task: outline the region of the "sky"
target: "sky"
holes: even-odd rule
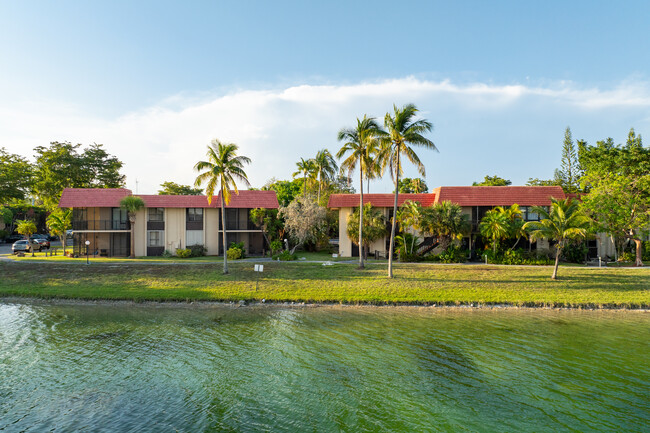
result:
[[[429,136],[440,152],[418,149],[429,186],[468,185],[488,175],[499,175],[520,186],[530,178],[551,178],[559,165],[565,127],[570,126],[574,138],[594,143],[608,137],[623,143],[631,126],[644,137],[650,132],[650,37],[647,30],[650,1],[490,1],[315,2],[301,1],[107,1],[101,2],[0,0],[0,146],[33,160],[33,148],[54,141],[104,145],[107,151],[123,161],[127,187],[142,193],[155,193],[163,181],[192,184],[196,176],[192,166],[203,158],[212,139],[236,143],[253,162],[246,169],[253,187],[260,187],[271,178],[290,179],[298,159],[312,157],[323,147],[335,153],[342,145],[335,139],[340,128],[353,126],[365,114],[382,119],[394,107],[413,102],[434,127]],[[370,192],[392,192],[389,175],[370,185]],[[405,176],[418,176],[413,167],[405,166]]]

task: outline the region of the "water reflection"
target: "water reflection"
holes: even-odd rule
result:
[[[648,363],[650,316],[637,312],[507,311],[441,310],[421,308],[312,308],[262,307],[131,305],[52,305],[38,302],[0,305],[0,431],[356,431],[610,431],[614,430],[643,431],[650,416]]]

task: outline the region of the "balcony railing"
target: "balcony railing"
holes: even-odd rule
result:
[[[236,221],[232,221],[226,220],[226,226],[227,230],[260,230],[260,228],[250,221],[244,222]],[[222,225],[220,223],[220,230],[222,229]]]
[[[72,230],[130,230],[130,225],[129,221],[109,220],[78,220],[76,221],[72,221]]]

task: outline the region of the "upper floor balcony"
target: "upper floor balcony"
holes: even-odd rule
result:
[[[113,220],[72,220],[72,231],[126,231],[130,230],[130,225],[129,221]]]

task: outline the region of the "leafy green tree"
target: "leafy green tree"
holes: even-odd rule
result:
[[[36,160],[33,189],[38,199],[49,209],[54,209],[58,204],[62,191],[66,188],[118,188],[124,186],[125,176],[119,173],[123,163],[107,153],[101,144],[93,144],[80,153],[81,144],[72,145],[68,142],[52,142],[49,147],[40,146],[35,148]]]
[[[199,161],[194,167],[195,171],[203,172],[198,175],[195,182],[195,186],[199,186],[206,182],[206,187],[205,191],[210,205],[215,190],[220,189],[222,217],[224,261],[223,273],[228,274],[227,257],[227,250],[226,239],[227,239],[225,211],[226,205],[230,203],[231,195],[231,189],[238,195],[236,179],[248,186],[250,185],[246,174],[244,170],[244,164],[249,164],[251,160],[247,157],[237,155],[238,147],[236,144],[223,144],[217,139],[213,139],[211,143],[208,147],[207,155],[208,161]]]
[[[359,225],[360,217],[358,207],[353,213],[348,216],[347,223],[347,232],[348,236],[356,245],[360,246],[360,255],[362,255],[361,251],[367,250],[372,243],[384,237],[387,233],[386,220],[381,210],[373,207],[370,203],[365,203],[363,209],[363,219],[362,238],[359,237]]]
[[[535,178],[529,178],[529,179],[526,184],[528,186],[553,186],[558,185],[558,181],[555,179],[551,179],[547,180]]]
[[[428,187],[426,183],[423,179],[419,178],[404,178],[399,181],[399,193],[428,193]]]
[[[295,179],[290,181],[271,179],[260,189],[265,190],[272,190],[276,192],[277,198],[280,206],[285,206],[285,207],[297,197],[299,196],[301,191],[303,182],[299,179]]]
[[[473,182],[472,186],[508,186],[512,184],[511,181],[500,177],[496,175],[492,176],[486,175],[483,181],[479,182]]]
[[[479,230],[481,235],[491,243],[494,255],[496,255],[499,246],[499,242],[507,238],[509,234],[509,220],[506,214],[497,210],[493,209],[487,212],[479,224]]]
[[[590,146],[583,142],[578,144],[578,154],[585,174],[582,178],[582,187],[590,192],[582,198],[584,207],[596,222],[597,226],[613,236],[634,241],[636,246],[636,266],[642,266],[643,233],[650,226],[650,149],[643,146],[642,139],[631,128],[625,145],[615,145],[611,138],[597,142],[596,146]]]
[[[170,181],[161,183],[160,185],[162,189],[158,190],[158,195],[201,195],[203,191],[201,188],[194,188],[188,185],[183,185]]]
[[[31,189],[33,178],[33,171],[32,167],[26,159],[18,155],[7,152],[5,148],[0,148],[0,204],[7,204],[13,200],[24,200]]]
[[[340,159],[347,155],[341,164],[341,168],[347,170],[349,174],[359,166],[360,192],[359,208],[364,209],[363,194],[363,185],[364,175],[371,176],[367,173],[376,172],[375,163],[372,157],[372,152],[378,148],[379,143],[379,139],[384,133],[379,126],[374,118],[368,118],[365,114],[362,120],[357,117],[357,124],[356,128],[342,128],[338,133],[338,141],[344,141],[344,143],[337,153],[337,158]],[[357,244],[363,245],[363,223],[364,213],[362,212],[359,219],[358,240]],[[363,254],[359,254],[359,268],[364,269],[364,259]]]
[[[320,204],[321,193],[323,186],[334,178],[338,170],[338,166],[330,152],[326,149],[319,150],[314,160],[315,168],[318,179],[318,191],[317,199]]]
[[[394,105],[394,114],[387,113],[384,120],[384,125],[386,129],[386,135],[382,137],[383,147],[380,158],[383,167],[389,167],[392,178],[394,182],[395,192],[393,215],[397,214],[399,190],[399,179],[403,172],[401,158],[402,154],[415,165],[420,175],[425,177],[425,167],[411,146],[417,146],[433,150],[438,150],[433,142],[422,135],[427,132],[431,132],[433,125],[425,119],[414,120],[418,110],[414,104],[408,104],[399,109]],[[391,232],[388,269],[388,277],[393,278],[393,256],[396,231],[396,219],[393,217]]]
[[[313,181],[316,176],[316,163],[314,159],[308,159],[300,158],[300,161],[296,163],[298,170],[292,174],[295,177],[301,175],[303,176],[303,195],[307,194],[308,181]]]
[[[259,227],[262,231],[268,245],[270,246],[272,241],[282,237],[284,233],[284,225],[282,219],[278,217],[278,209],[255,208],[250,211],[250,215],[249,217],[252,223]]]
[[[534,207],[533,211],[538,213],[543,218],[539,221],[532,221],[528,222],[524,225],[524,229],[528,230],[531,240],[543,239],[542,238],[556,241],[556,255],[554,269],[551,279],[556,279],[559,262],[562,250],[566,245],[568,240],[572,239],[585,238],[587,234],[590,224],[590,220],[581,210],[577,201],[570,199],[559,199],[551,198],[551,205],[549,210],[543,207]]]
[[[462,213],[462,208],[459,204],[448,201],[445,201],[435,204],[427,208],[423,208],[420,223],[422,232],[435,238],[443,250],[447,250],[454,240],[461,240],[464,235],[469,233],[471,228],[467,215]]]
[[[72,209],[58,209],[51,213],[47,218],[46,223],[49,230],[52,235],[57,236],[61,239],[62,247],[65,255],[67,235],[67,230],[71,228],[72,213]]]
[[[568,126],[565,131],[565,136],[563,144],[561,163],[561,168],[555,170],[555,180],[556,184],[561,185],[565,193],[576,193],[580,191],[580,179],[583,174],[578,158],[576,148],[573,141],[570,128]]]
[[[145,207],[145,203],[140,197],[132,196],[128,196],[123,198],[120,202],[120,207],[127,212],[130,223],[130,257],[135,259],[135,230],[136,216],[137,212]]]
[[[27,220],[20,220],[18,222],[16,231],[20,234],[24,236],[30,243],[30,249],[32,253],[32,258],[34,255],[34,247],[30,239],[32,234],[36,233],[37,229],[36,225],[33,221]]]

